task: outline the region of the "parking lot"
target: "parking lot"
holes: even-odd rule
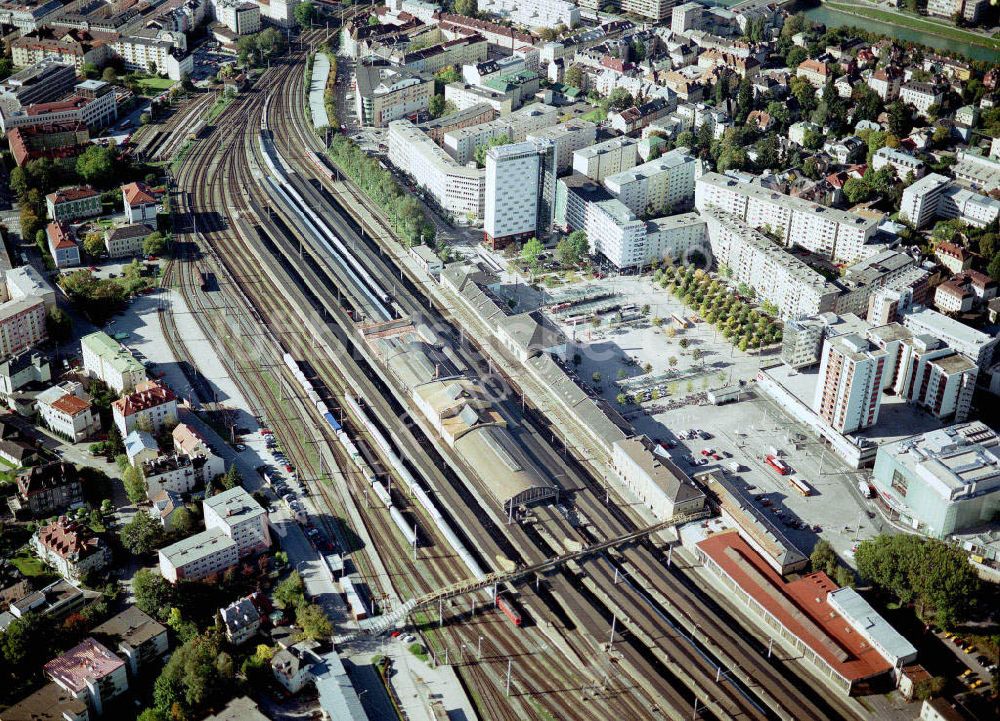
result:
[[[233,56],[219,51],[215,42],[203,44],[196,49],[193,54],[194,68],[191,74],[190,78],[195,84],[200,86],[214,79],[223,64],[234,62]]]

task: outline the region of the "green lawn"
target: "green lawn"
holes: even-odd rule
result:
[[[595,109],[585,114],[580,117],[581,120],[599,123],[607,119],[607,113],[600,108],[595,108]]]
[[[167,78],[153,77],[147,77],[137,81],[142,93],[151,95],[160,93],[168,89],[174,85],[176,81]]]
[[[11,561],[25,577],[36,577],[48,575],[49,571],[47,569],[38,558],[23,551],[20,554],[12,558]]]
[[[1000,41],[937,21],[914,16],[899,12],[892,12],[859,5],[834,2],[826,0],[825,4],[836,10],[850,14],[863,16],[942,37],[979,46],[1000,50]]]

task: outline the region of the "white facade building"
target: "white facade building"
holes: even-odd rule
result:
[[[877,422],[880,408],[882,377],[887,355],[885,351],[874,346],[867,339],[855,334],[846,334],[829,339],[824,344],[813,410],[838,433],[846,434],[873,426]]]
[[[271,545],[266,511],[241,485],[236,487],[207,498],[203,503],[205,525],[207,530],[219,529],[236,543],[238,554],[240,558],[266,550]]]
[[[561,174],[569,170],[572,165],[574,153],[582,149],[593,145],[596,139],[596,125],[592,122],[574,119],[527,134],[527,140],[534,142],[551,142],[555,154],[556,172]]]
[[[903,325],[915,335],[925,334],[940,340],[956,351],[968,357],[982,370],[988,369],[992,362],[995,349],[1000,339],[972,328],[956,320],[923,306],[917,306],[903,316]]]
[[[580,23],[580,10],[576,5],[566,0],[481,0],[478,8],[479,12],[495,15],[517,24],[532,28],[554,28],[561,25],[572,28]]]
[[[82,357],[84,368],[89,375],[102,381],[117,393],[129,392],[146,377],[145,368],[125,347],[100,330],[81,338]]]
[[[754,228],[768,228],[786,245],[798,245],[838,262],[853,262],[864,255],[864,246],[872,238],[878,226],[878,221],[824,206],[767,189],[755,183],[741,182],[733,178],[708,172],[696,181],[695,204],[700,212],[712,206],[735,215]]]
[[[479,125],[456,129],[445,133],[442,146],[447,153],[459,164],[474,162],[477,148],[496,138],[506,136],[510,143],[518,143],[527,139],[528,135],[553,126],[558,122],[559,110],[552,106],[541,104],[533,104],[498,119]]]
[[[926,173],[926,165],[920,160],[907,153],[887,146],[879,149],[872,157],[872,168],[877,171],[887,166],[892,166],[898,179],[905,180],[911,172],[916,180],[920,178]]]
[[[668,214],[689,208],[694,197],[696,179],[700,174],[700,163],[682,147],[666,153],[660,157],[620,173],[607,176],[603,181],[608,190],[637,215],[664,213]]]
[[[614,138],[573,152],[572,167],[573,171],[584,175],[598,182],[602,182],[607,177],[634,168],[638,161],[638,140],[625,136],[619,138]]]
[[[524,142],[494,147],[487,152],[484,227],[485,240],[494,247],[500,247],[535,235],[538,222],[538,201],[540,193],[540,165],[543,157],[534,143]]]

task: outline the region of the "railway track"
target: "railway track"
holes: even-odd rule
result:
[[[710,630],[714,641],[736,660],[738,666],[760,678],[759,683],[772,693],[785,711],[793,717],[806,709],[810,718],[835,718],[854,715],[846,708],[836,708],[817,694],[803,689],[804,684],[789,671],[767,661],[759,644],[748,642],[746,636],[737,632],[738,624],[710,603],[706,612],[704,600],[693,593],[690,581],[686,582],[672,572],[656,587],[665,593],[678,594],[683,600],[685,612],[703,629]],[[586,489],[590,492],[578,494],[585,510],[594,512],[595,499],[605,493],[589,474],[578,466],[567,468],[567,477],[577,480],[576,487]],[[663,574],[661,553],[647,544],[629,553],[630,562],[638,564],[653,578]],[[601,520],[603,535],[610,536],[626,528],[635,527],[635,520],[616,510],[617,517],[608,516],[608,512],[595,516]],[[308,136],[302,130],[302,123],[292,114],[291,121],[297,128],[297,148],[308,146]],[[540,436],[549,435],[549,430],[542,419],[529,422]]]
[[[239,171],[230,169],[220,170],[215,175],[211,175],[209,171],[210,160],[207,153],[192,153],[191,160],[192,164],[197,170],[196,174],[192,180],[193,187],[205,188],[214,186],[216,177],[221,174],[221,185],[229,184],[230,192],[233,184],[238,185],[247,181],[246,177],[239,177]],[[212,238],[212,242],[218,243],[220,251],[227,251],[233,248],[228,244],[234,240],[229,235],[224,227],[203,221],[199,224],[199,228],[207,238],[218,233],[218,238]],[[464,577],[464,570],[459,576],[459,568],[452,566],[450,575],[445,571],[439,572],[435,571],[423,586],[425,590]],[[258,272],[257,274],[258,282],[248,282],[248,278],[254,278],[255,269],[236,265],[234,269],[233,276],[239,280],[235,282],[258,287],[262,285]],[[188,258],[179,262],[187,265],[188,269],[179,276],[182,286],[192,287],[193,265]],[[539,675],[551,675],[551,667],[539,665],[531,670]],[[215,202],[223,202],[222,195],[226,195],[226,202],[233,196],[232,192],[225,194],[223,190],[215,194]],[[498,621],[499,627],[493,630],[496,637],[503,638],[506,629],[502,627],[502,622]],[[306,449],[300,444],[296,450],[292,452],[293,456],[300,455],[307,458]],[[389,535],[383,534],[387,539],[395,530],[384,522],[378,530],[387,531]],[[268,405],[275,404],[276,400],[272,395],[264,400]],[[567,714],[566,718],[585,718],[587,715]],[[226,116],[227,126],[231,127],[233,118]],[[212,309],[201,306],[201,310],[206,314]],[[403,571],[413,571],[401,567],[398,575],[403,576]],[[236,256],[227,253],[225,257],[230,260]],[[504,716],[496,716],[502,718],[515,717],[509,713]],[[253,293],[254,287],[248,287],[244,289]],[[237,153],[229,153],[229,157],[236,157]],[[489,614],[483,618],[492,618],[495,614]],[[265,382],[255,386],[268,386]],[[239,119],[247,120],[238,114],[236,114]],[[198,293],[188,293],[187,297]],[[393,556],[403,556],[395,552]],[[299,350],[306,349],[300,345]],[[275,311],[281,309],[272,307]],[[183,183],[184,177],[179,178]],[[535,716],[535,714],[528,714],[528,716]],[[208,141],[212,142],[211,135]],[[174,276],[169,275],[168,280]],[[324,484],[319,484],[322,489]],[[186,281],[183,273],[186,273]],[[264,317],[268,317],[265,312]],[[253,365],[249,363],[245,365]]]

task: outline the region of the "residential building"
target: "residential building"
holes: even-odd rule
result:
[[[892,66],[876,69],[869,77],[867,83],[870,88],[886,103],[894,101],[899,95],[902,82],[902,73],[896,68]]]
[[[482,125],[467,127],[450,131],[444,134],[442,147],[458,164],[466,164],[475,160],[476,149],[497,138],[506,137],[510,143],[519,143],[525,141],[528,135],[549,127],[558,122],[559,112],[557,108],[542,104],[534,104]]]
[[[157,199],[152,190],[142,182],[133,182],[122,186],[125,215],[129,223],[155,223],[157,214]]]
[[[881,401],[882,376],[887,355],[885,351],[874,346],[866,339],[854,333],[828,339],[824,345],[813,409],[823,420],[839,433],[847,434],[873,426],[877,422]]]
[[[114,36],[103,33],[95,34],[85,31],[70,31],[57,38],[49,28],[41,29],[36,28],[12,40],[9,46],[13,63],[18,67],[26,68],[49,59],[72,66],[76,73],[82,74],[84,65],[88,63],[98,64],[108,59],[110,55],[109,40]]]
[[[98,571],[106,567],[110,560],[110,551],[104,541],[94,534],[87,525],[69,520],[64,516],[38,530],[31,538],[32,547],[37,556],[66,580],[78,582],[86,578],[89,573]]]
[[[872,168],[877,171],[887,166],[891,166],[899,180],[905,180],[910,174],[915,179],[922,178],[926,171],[926,166],[922,161],[903,151],[885,146],[878,150],[872,157]]]
[[[655,159],[619,173],[607,176],[603,182],[609,191],[637,215],[662,214],[668,215],[690,208],[694,198],[695,182],[700,170],[700,164],[693,156],[689,155],[686,148],[677,148]]]
[[[183,510],[188,513],[182,494],[163,489],[159,493],[148,496],[152,505],[149,510],[150,515],[159,521],[165,531],[170,532],[177,530],[178,513]],[[187,515],[188,521],[191,515]]]
[[[126,455],[131,466],[137,468],[147,461],[153,460],[159,457],[159,450],[157,442],[150,433],[140,430],[134,430],[124,439]]]
[[[955,425],[881,445],[878,449],[872,479],[881,499],[899,522],[925,535],[938,538],[990,521],[1000,510],[1000,458],[997,434],[980,421]]]
[[[398,120],[390,123],[388,141],[390,163],[413,178],[415,184],[424,189],[444,212],[457,216],[478,219],[484,216],[485,171],[473,165],[458,163],[443,149],[408,120]]]
[[[100,215],[102,211],[100,194],[89,186],[79,186],[66,188],[50,193],[46,197],[46,205],[49,218],[56,222],[65,222]]]
[[[656,121],[668,115],[674,106],[663,97],[657,97],[645,103],[628,108],[619,112],[611,112],[608,117],[608,121],[612,129],[624,134],[635,133],[649,126]]]
[[[44,302],[38,297],[6,301],[0,305],[0,356],[10,355],[34,347],[47,338],[47,331],[45,323],[46,309]]]
[[[55,683],[49,682],[33,693],[0,712],[2,721],[91,721],[87,704]]]
[[[205,524],[208,531],[218,529],[235,541],[239,558],[258,553],[269,548],[271,543],[266,510],[240,485],[205,499],[203,503]]]
[[[675,516],[701,511],[705,503],[705,494],[669,459],[654,453],[655,444],[643,435],[614,442],[612,449],[612,469],[618,482],[633,495],[660,520],[666,520]]]
[[[129,672],[135,677],[150,664],[163,656],[169,649],[167,629],[136,606],[132,605],[91,630],[93,636],[115,651],[126,660]]]
[[[309,683],[313,681],[312,669],[321,659],[312,651],[316,646],[315,642],[299,642],[299,643],[280,649],[274,656],[271,661],[272,672],[275,678],[289,693],[294,694],[298,693]]]
[[[125,692],[128,687],[126,664],[107,648],[92,638],[87,638],[78,645],[44,665],[44,673],[66,691],[79,699],[86,701],[98,717],[103,714],[105,704]]]
[[[987,0],[927,0],[927,14],[951,19],[960,14],[964,20],[970,23],[974,23],[978,21],[981,14],[987,6]]]
[[[972,189],[982,193],[989,194],[1000,187],[1000,159],[966,150],[959,150],[956,155],[957,161],[951,170],[957,180]]]
[[[141,462],[139,466],[147,485],[148,498],[153,498],[162,490],[185,494],[205,485],[211,480],[225,471],[223,459],[213,455],[209,457],[198,455],[191,456],[179,454],[159,456]]]
[[[171,432],[174,449],[176,453],[191,456],[201,455],[206,457],[215,455],[207,442],[201,434],[193,427],[185,423],[180,423]],[[223,468],[219,473],[225,472]]]
[[[812,59],[806,59],[797,66],[796,72],[796,76],[804,78],[811,84],[818,89],[822,89],[831,75],[830,67],[823,61]]]
[[[261,6],[248,0],[218,0],[214,1],[216,19],[236,35],[241,36],[257,33],[261,30]]]
[[[585,147],[575,151],[572,158],[572,168],[575,173],[580,173],[598,182],[602,182],[606,177],[634,168],[638,161],[637,147],[638,143],[637,139],[626,137],[615,138]]]
[[[398,50],[390,46],[385,54],[392,65],[405,67],[412,71],[432,74],[444,67],[478,63],[486,60],[488,53],[486,40],[479,34],[463,36],[414,51]]]
[[[937,286],[934,295],[934,305],[942,313],[955,315],[963,313],[972,309],[974,297],[973,293],[963,284],[952,279]]]
[[[903,316],[903,325],[915,335],[925,334],[937,338],[956,351],[968,357],[983,371],[989,368],[993,360],[994,350],[1000,341],[1000,337],[994,337],[970,327],[933,310],[922,306],[916,306]]]
[[[934,254],[938,261],[953,274],[960,273],[965,270],[971,268],[973,259],[971,253],[961,246],[947,241],[943,241],[934,247]]]
[[[940,106],[944,98],[942,91],[936,86],[930,83],[914,82],[908,82],[901,85],[899,98],[902,102],[914,106],[919,113],[925,116],[932,105]]]
[[[199,580],[219,574],[240,562],[236,542],[219,528],[211,528],[165,547],[158,551],[160,572],[167,581],[175,583],[179,580]]]
[[[51,363],[46,356],[36,351],[24,350],[0,359],[0,395],[10,396],[25,386],[32,383],[45,383],[51,380]]]
[[[36,591],[30,592],[10,602],[8,611],[15,618],[23,618],[30,613],[51,623],[55,623],[71,613],[80,609],[89,601],[98,598],[99,594],[93,591],[84,591],[64,578],[51,583]]]
[[[219,613],[229,642],[236,646],[242,645],[256,635],[261,625],[261,615],[250,597],[246,597],[237,600],[225,608],[220,609]]]
[[[80,266],[80,251],[79,247],[73,238],[69,226],[61,222],[50,222],[46,229],[49,251],[57,268]]]
[[[19,167],[24,167],[26,163],[41,158],[73,158],[89,146],[90,134],[86,125],[81,122],[69,121],[60,123],[49,123],[13,128],[7,132],[8,143],[15,162]]]
[[[621,0],[621,12],[641,16],[657,22],[664,20],[670,15],[674,3],[673,0]]]
[[[556,174],[563,174],[571,169],[574,153],[582,149],[594,145],[596,138],[596,125],[591,122],[578,119],[571,119],[569,121],[528,133],[526,137],[528,141],[540,144],[551,143],[555,156]]]
[[[630,209],[617,199],[610,199],[588,205],[585,218],[585,229],[592,254],[602,256],[620,269],[642,268],[669,258],[675,261],[687,262],[695,251],[708,258],[708,248],[705,222],[695,212],[658,218],[648,221],[640,220]]]
[[[51,387],[38,395],[36,402],[43,424],[56,434],[75,443],[86,440],[99,431],[101,427],[99,415],[93,412],[89,397],[79,383],[70,382]]]
[[[71,463],[51,462],[46,464],[25,469],[18,474],[17,479],[19,508],[27,509],[33,517],[44,517],[82,505],[83,501],[81,485],[76,467]]]
[[[428,108],[428,104],[434,93],[434,81],[432,76],[410,72],[402,68],[358,65],[355,72],[355,111],[362,124],[385,128],[391,121],[400,119]]]
[[[117,258],[143,255],[143,246],[145,238],[153,232],[153,228],[142,223],[131,223],[123,226],[119,226],[106,230],[104,234],[106,252],[110,258]]]
[[[538,202],[541,191],[541,165],[545,157],[534,143],[523,142],[489,148],[486,155],[486,180],[484,226],[484,241],[494,248],[503,248],[511,243],[527,239],[538,234]]]
[[[879,224],[878,220],[834,209],[779,193],[752,182],[741,182],[736,179],[714,173],[707,173],[696,180],[695,204],[700,212],[713,206],[736,216],[752,227],[769,229],[785,245],[795,244],[838,262],[854,262],[865,254],[864,246],[872,239]]]
[[[268,716],[263,714],[256,703],[248,697],[243,696],[235,698],[227,703],[217,714],[213,714],[205,718],[203,721],[270,721]]]
[[[191,73],[194,68],[193,55],[185,53],[183,49],[177,46],[175,35],[167,31],[161,31],[153,36],[139,35],[121,36],[116,39],[112,46],[114,54],[120,58],[126,70],[165,75],[172,80],[180,80],[182,75]]]
[[[701,214],[707,225],[707,232],[714,258],[720,265],[724,264],[731,270],[734,280],[745,283],[754,288],[760,298],[774,304],[782,318],[809,316],[834,310],[843,292],[842,288],[815,271],[800,259],[790,254],[767,236],[751,227],[737,215],[724,212],[713,206],[706,205]]]
[[[148,380],[137,383],[135,391],[120,398],[112,403],[112,412],[115,423],[124,438],[139,426],[147,427],[152,432],[157,432],[169,421],[177,421],[177,408],[176,397],[172,390],[159,381]]]
[[[479,12],[498,16],[511,22],[531,28],[538,27],[554,28],[560,25],[571,29],[580,23],[580,10],[575,4],[566,0],[482,0],[482,4],[479,8]]]
[[[117,393],[130,393],[146,376],[145,369],[139,361],[124,347],[105,333],[97,331],[82,337],[81,342],[83,366],[88,375],[104,382],[111,389]]]
[[[783,330],[781,360],[793,368],[800,369],[818,364],[821,359],[824,340],[847,333],[865,333],[870,326],[858,316],[849,313],[841,315],[829,312],[786,320]]]
[[[32,440],[26,440],[19,427],[0,418],[0,457],[16,468],[27,467],[37,462],[39,454],[39,446]],[[17,504],[16,499],[11,499],[12,503]]]

